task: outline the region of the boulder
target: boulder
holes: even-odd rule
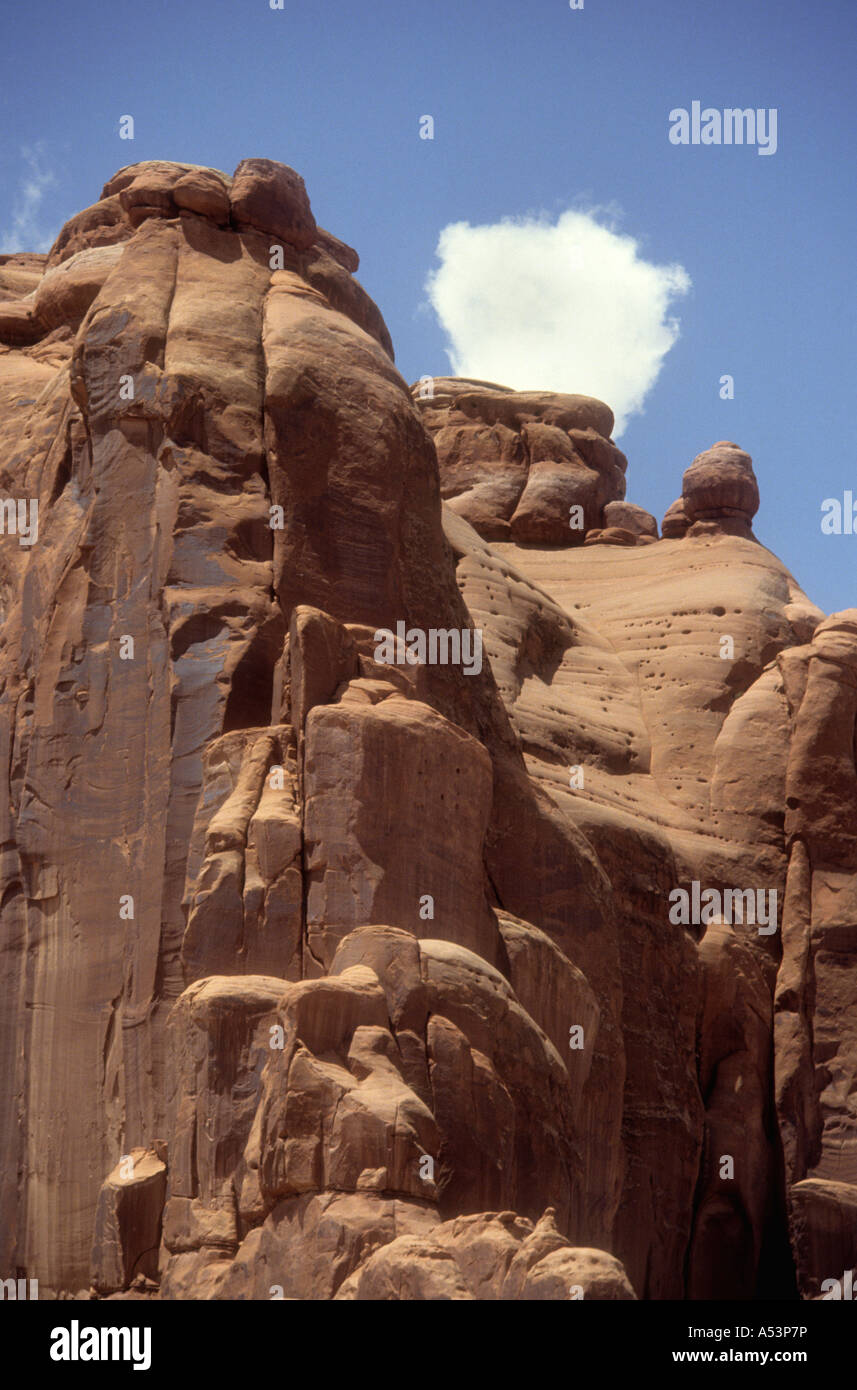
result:
[[[91,1268],[91,1287],[103,1295],[127,1289],[136,1278],[148,1277],[154,1282],[157,1276],[162,1217],[167,1187],[166,1145],[158,1143],[151,1149],[136,1148],[122,1156],[103,1184],[97,1206]]]
[[[715,523],[718,529],[730,534],[752,537],[752,519],[759,507],[759,491],[750,456],[733,443],[722,441],[697,456],[683,475],[682,498],[692,534],[695,524],[708,522]]]

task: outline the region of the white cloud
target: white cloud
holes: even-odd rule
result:
[[[639,257],[638,242],[598,220],[596,212],[565,211],[555,223],[530,217],[510,218],[491,225],[449,224],[441,232],[436,253],[442,263],[427,280],[427,294],[450,341],[447,351],[454,373],[521,389],[542,389],[591,395],[608,402],[616,416],[615,436],[621,433],[631,415],[639,412],[679,331],[678,320],[669,313],[674,299],[690,289],[691,279],[679,264],[657,266]]]
[[[11,201],[11,221],[0,230],[0,253],[23,251],[43,252],[49,250],[56,236],[56,231],[43,225],[41,211],[45,191],[57,183],[54,174],[44,167],[44,147],[41,141],[37,145],[21,147],[20,156],[26,167],[26,173],[22,175],[17,191]]]

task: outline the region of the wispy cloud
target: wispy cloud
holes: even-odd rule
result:
[[[46,190],[57,184],[55,176],[45,163],[45,149],[42,142],[20,148],[20,156],[24,169],[7,213],[8,219],[0,230],[0,254],[21,251],[47,251],[53,243],[58,229],[45,224],[42,205]]]
[[[556,221],[528,216],[476,227],[461,221],[444,227],[436,249],[441,265],[428,277],[427,294],[449,339],[448,355],[455,373],[521,389],[544,389],[592,395],[604,400],[615,412],[617,437],[631,415],[638,413],[680,331],[678,321],[670,312],[674,299],[689,290],[692,281],[681,265],[654,265],[641,257],[636,239],[616,232],[610,210],[566,211]]]

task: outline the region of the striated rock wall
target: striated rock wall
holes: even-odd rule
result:
[[[855,752],[857,616],[820,614],[749,528],[759,497],[749,455],[725,442],[696,459],[661,531],[645,509],[624,501],[626,460],[610,439],[613,415],[602,402],[440,378],[409,390],[395,368],[385,323],[355,278],[357,253],[316,225],[301,177],[282,164],[245,159],[234,174],[155,161],[119,171],[95,205],[67,222],[49,255],[0,257],[0,493],[38,504],[38,537],[0,536],[0,699],[1,773],[0,1276],[20,1270],[51,1288],[178,1298],[494,1299],[810,1296],[857,1261]],[[770,928],[675,910],[701,888],[766,894]]]

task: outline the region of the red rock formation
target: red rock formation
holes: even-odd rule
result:
[[[625,460],[610,439],[613,415],[601,402],[446,379],[405,387],[381,315],[354,278],[357,254],[316,225],[301,177],[271,160],[244,160],[234,174],[156,161],[120,170],[95,204],[65,225],[49,255],[0,257],[0,490],[38,503],[38,538],[0,537],[0,688],[3,774],[0,1275],[18,1267],[50,1288],[173,1298],[502,1299],[750,1297],[798,1286],[807,1298],[857,1260],[854,1092],[855,615],[824,621],[781,564],[751,538],[758,491],[748,455],[724,443],[697,458],[663,527],[624,499]],[[675,921],[670,894],[692,884],[778,893],[777,928]],[[440,633],[445,660],[406,659],[411,634]],[[393,661],[384,635],[408,633]]]
[[[488,383],[439,378],[418,383],[411,391],[436,445],[443,498],[487,540],[544,541],[562,545],[581,544],[584,532],[599,522],[605,503],[624,496],[626,459],[609,438],[614,420],[609,407],[591,398],[543,393],[520,393]]]

